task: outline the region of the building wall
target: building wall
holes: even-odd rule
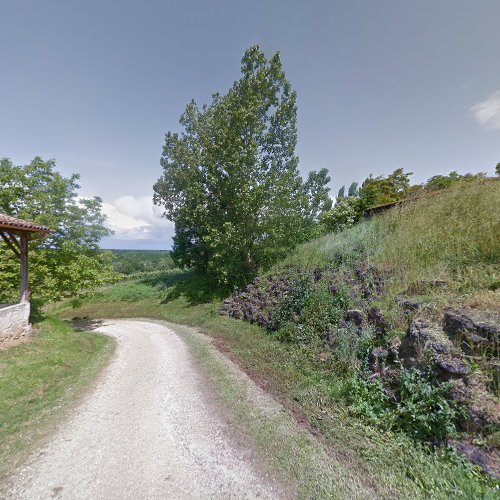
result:
[[[30,328],[29,322],[30,306],[29,302],[12,305],[0,306],[0,344],[7,341],[12,341],[29,334]]]

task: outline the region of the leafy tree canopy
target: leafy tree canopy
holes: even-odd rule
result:
[[[378,205],[397,201],[406,197],[410,190],[410,180],[409,178],[412,173],[405,173],[403,169],[399,168],[391,174],[387,176],[381,176],[374,178],[370,175],[363,183],[359,191],[359,196],[363,201],[366,208]]]
[[[363,211],[362,202],[360,198],[354,197],[341,198],[331,210],[322,213],[320,221],[326,232],[334,232],[341,231],[350,227],[356,223],[361,218]]]
[[[188,104],[180,120],[183,130],[179,133],[167,133],[161,161],[163,174],[154,186],[154,201],[165,208],[164,216],[176,224],[172,257],[178,265],[212,273],[220,283],[231,285],[242,284],[262,267],[267,267],[311,234],[311,219],[317,218],[320,205],[325,200],[327,172],[311,173],[305,185],[297,171],[298,159],[295,153],[297,137],[296,114],[296,95],[285,75],[278,52],[268,60],[259,46],[254,46],[246,51],[241,62],[241,77],[225,95],[214,94],[210,103],[200,108],[194,101]]]
[[[318,221],[322,212],[331,208],[331,200],[328,194],[331,189],[327,186],[331,179],[327,169],[324,168],[317,172],[312,170],[308,175],[308,178],[304,184],[304,188],[307,199],[307,203],[308,211],[307,215],[311,222]]]
[[[460,182],[474,181],[486,177],[485,173],[481,172],[477,174],[465,173],[467,174],[462,175],[455,171],[453,171],[448,175],[436,175],[432,177],[425,183],[424,188],[429,191],[434,191],[451,187],[451,186]]]
[[[66,178],[55,170],[54,160],[45,161],[36,156],[29,165],[16,166],[7,158],[0,160],[0,212],[51,227],[53,231],[46,239],[34,239],[30,244],[30,287],[35,303],[41,304],[95,289],[114,277],[111,265],[111,255],[107,252],[102,252],[99,247],[100,240],[111,232],[104,226],[105,217],[102,213],[102,200],[96,197],[89,199],[78,198],[78,175],[74,174]],[[0,303],[18,300],[19,286],[19,262],[11,251],[2,246],[0,257]]]

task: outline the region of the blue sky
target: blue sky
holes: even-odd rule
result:
[[[492,173],[500,155],[500,0],[439,0],[249,1],[69,0],[0,1],[0,156],[10,157],[15,163],[27,163],[34,155],[56,159],[62,173],[80,172],[83,196],[101,195],[116,235],[104,243],[109,248],[170,248],[173,227],[152,208],[152,185],[161,173],[159,162],[165,132],[178,129],[178,118],[191,97],[203,104],[214,91],[226,91],[239,76],[240,59],[246,48],[259,42],[268,55],[280,50],[287,76],[298,93],[299,156],[301,172],[328,167],[334,194],[342,184],[362,180],[370,174],[386,174],[401,166],[414,173],[413,180],[419,182],[436,173],[486,171]]]

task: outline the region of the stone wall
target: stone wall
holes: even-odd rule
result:
[[[4,343],[16,340],[29,334],[30,330],[29,320],[30,308],[29,302],[11,305],[0,305],[0,346]]]

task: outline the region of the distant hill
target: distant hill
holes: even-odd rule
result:
[[[127,275],[143,272],[148,272],[165,270],[174,268],[175,266],[168,250],[111,250],[114,257],[113,267],[116,272]]]

